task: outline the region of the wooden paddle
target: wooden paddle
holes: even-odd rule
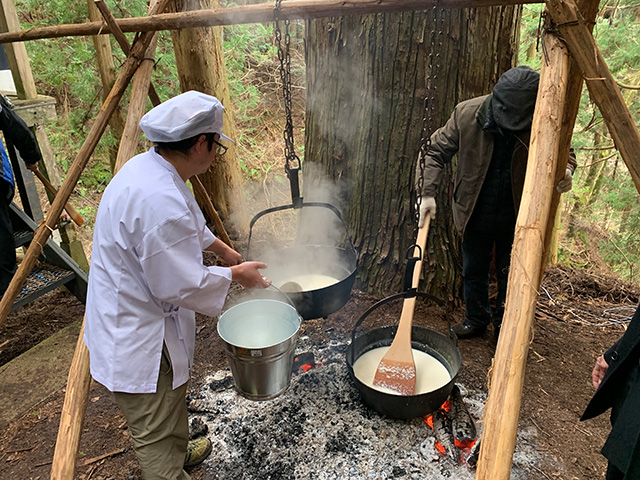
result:
[[[380,362],[375,374],[373,385],[385,388],[406,396],[415,394],[416,370],[412,352],[411,339],[412,323],[416,300],[415,296],[404,299],[402,311],[396,334],[390,347]],[[414,256],[420,256],[414,267],[412,282],[412,288],[418,287],[431,216],[427,216],[423,227],[419,228]]]
[[[58,191],[38,169],[33,169],[35,170],[31,170],[37,178],[39,178],[47,190],[55,197],[58,193]],[[72,219],[78,226],[82,226],[84,220],[82,217],[68,201],[64,206],[64,208]]]

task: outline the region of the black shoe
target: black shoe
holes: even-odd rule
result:
[[[480,326],[476,326],[468,325],[463,322],[457,324],[452,327],[452,331],[456,334],[459,339],[464,339],[478,337],[483,335],[487,327]]]

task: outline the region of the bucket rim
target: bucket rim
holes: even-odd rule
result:
[[[223,341],[231,347],[256,351],[257,350],[263,350],[276,347],[290,341],[298,335],[302,324],[302,318],[295,307],[286,302],[274,299],[270,299],[258,299],[248,300],[234,305],[218,316],[217,326],[216,327],[218,334]],[[227,313],[238,307],[247,307],[247,305],[254,303],[265,303],[278,304],[293,312],[296,323],[294,331],[286,337],[281,339],[277,342],[269,345],[257,346],[238,345],[237,342],[233,342],[226,338],[221,331],[221,323],[224,323],[224,318]]]

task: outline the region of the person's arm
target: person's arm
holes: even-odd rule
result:
[[[0,95],[0,128],[4,133],[5,137],[16,147],[25,163],[29,167],[36,165],[42,159],[42,155],[36,139],[34,135],[23,120],[15,113],[3,95]]]
[[[459,138],[460,132],[458,122],[458,107],[456,107],[445,125],[432,134],[430,141],[430,145],[424,163],[424,171],[421,171],[420,161],[418,161],[415,174],[416,188],[418,185],[418,178],[423,174],[423,184],[421,189],[417,194],[426,197],[435,197],[441,179],[443,167],[450,162],[454,155],[458,152],[459,146]]]
[[[228,265],[233,266],[242,263],[242,255],[230,247],[225,243],[218,238],[216,238],[214,242],[204,250],[215,253],[219,257],[225,261]]]

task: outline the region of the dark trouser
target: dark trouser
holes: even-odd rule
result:
[[[10,282],[16,269],[16,264],[15,243],[11,221],[9,215],[9,207],[13,194],[13,190],[10,184],[0,179],[0,297],[4,293]]]
[[[191,478],[183,468],[186,455],[189,432],[186,399],[187,383],[174,390],[172,386],[173,376],[169,357],[165,346],[163,351],[156,394],[137,394],[114,392],[115,398],[127,422],[133,440],[134,446],[145,480],[187,480]]]
[[[465,315],[465,324],[478,327],[485,327],[491,322],[497,325],[501,324],[504,311],[511,251],[514,234],[514,225],[509,222],[500,222],[493,219],[473,216],[466,228],[462,244],[464,293],[466,310]],[[495,245],[495,263],[498,291],[495,308],[491,311],[489,300],[489,281],[491,261]]]

